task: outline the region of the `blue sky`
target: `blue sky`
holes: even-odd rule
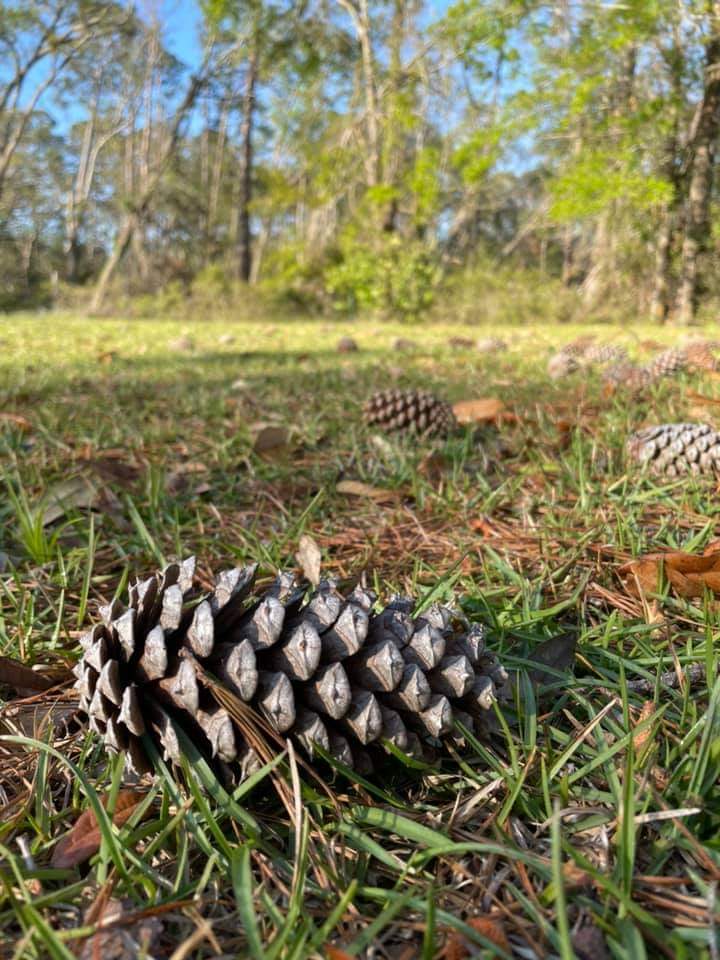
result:
[[[173,53],[186,63],[191,66],[198,62],[201,51],[198,41],[199,37],[199,28],[202,20],[202,16],[198,3],[193,0],[165,0],[162,4],[160,14],[163,21],[167,26],[166,38],[169,46]]]

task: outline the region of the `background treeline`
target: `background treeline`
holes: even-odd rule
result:
[[[58,304],[152,312],[224,304],[241,309],[260,301],[310,310],[390,313],[414,318],[438,303],[482,320],[497,290],[521,318],[551,309],[558,315],[638,316],[685,321],[712,314],[719,299],[716,154],[720,121],[720,0],[631,0],[627,3],[464,0],[447,5],[414,0],[207,0],[183,28],[197,32],[182,63],[167,40],[190,5],[173,10],[85,0],[0,1],[0,309]]]

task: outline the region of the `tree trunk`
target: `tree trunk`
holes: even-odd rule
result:
[[[582,295],[584,303],[589,307],[593,307],[607,294],[614,270],[614,247],[611,233],[612,205],[601,213],[593,235],[591,248],[590,261],[591,266],[582,284]]]
[[[248,61],[245,92],[243,98],[243,105],[241,129],[242,159],[239,187],[238,210],[238,234],[236,268],[236,277],[245,283],[250,283],[252,268],[251,206],[252,197],[254,116],[256,104],[256,88],[258,76],[257,53],[253,50]]]
[[[707,244],[710,233],[709,212],[713,181],[714,154],[720,127],[720,34],[720,7],[715,6],[712,27],[712,34],[705,48],[705,76],[704,89],[695,134],[688,146],[692,157],[686,213],[685,233],[682,245],[680,279],[676,308],[677,322],[688,324],[693,322],[697,305],[699,289],[698,280],[699,259]]]
[[[612,198],[600,214],[591,249],[590,269],[582,285],[583,299],[588,306],[594,306],[612,291],[616,274],[616,224],[618,213],[623,211],[616,199]],[[633,108],[633,94],[637,61],[637,49],[634,43],[627,46],[622,52],[619,73],[615,79],[612,100],[612,118],[609,133],[610,142],[614,146],[619,145],[622,135],[622,118],[631,113]]]
[[[670,255],[672,235],[672,210],[666,206],[662,213],[662,218],[656,241],[654,277],[649,311],[651,319],[658,323],[664,323],[667,318],[669,307],[670,283]]]
[[[363,83],[365,102],[365,117],[368,145],[365,161],[367,186],[371,187],[377,185],[381,179],[380,135],[379,128],[377,88],[371,33],[370,15],[367,0],[358,0],[356,7],[351,0],[336,0],[348,14],[353,24],[361,51]]]
[[[111,254],[103,267],[94,292],[90,307],[90,312],[95,313],[99,311],[105,299],[110,281],[128,248],[139,223],[139,219],[136,213],[130,212],[125,219],[116,240]]]
[[[94,291],[90,306],[90,312],[95,313],[100,309],[105,298],[110,281],[114,273],[131,243],[161,180],[166,166],[176,149],[180,136],[183,121],[193,105],[199,92],[206,81],[205,71],[208,63],[203,63],[202,73],[192,77],[184,98],[176,112],[169,132],[160,151],[156,164],[150,174],[142,192],[125,217],[119,231],[111,254],[103,268]]]

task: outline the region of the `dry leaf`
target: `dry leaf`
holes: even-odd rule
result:
[[[492,917],[475,917],[467,920],[467,925],[477,932],[487,940],[509,953],[511,952],[511,946],[500,921]],[[472,954],[467,944],[467,939],[457,932],[453,932],[447,940],[442,954],[443,960],[464,960]],[[473,944],[473,952],[477,946]]]
[[[5,423],[10,424],[22,432],[28,432],[32,431],[33,427],[30,421],[22,415],[9,412],[0,412],[0,423]]]
[[[337,492],[347,495],[368,498],[378,502],[389,502],[397,499],[398,495],[396,491],[378,488],[369,485],[358,481],[345,480],[339,482],[336,487]]]
[[[167,492],[173,494],[181,492],[187,488],[189,484],[189,476],[196,474],[207,472],[207,466],[200,462],[187,462],[178,464],[165,478],[164,485]]]
[[[23,694],[46,690],[70,677],[69,671],[65,671],[65,676],[58,679],[48,676],[31,668],[15,658],[0,656],[0,683],[8,685]]]
[[[706,590],[720,594],[720,550],[714,549],[701,555],[678,552],[649,554],[626,563],[618,569],[627,592],[634,596],[642,598],[648,593],[652,594],[661,592],[664,579],[670,584],[676,594],[685,598],[701,598]]]
[[[325,946],[325,954],[326,960],[353,960],[350,954],[338,947],[329,944]]]
[[[42,740],[48,728],[52,728],[55,740],[64,739],[76,733],[84,727],[83,716],[74,702],[61,702],[53,693],[46,698],[39,698],[34,694],[30,702],[24,701],[6,704],[0,713],[0,730],[4,733],[17,734]]]
[[[43,525],[47,526],[62,518],[70,509],[98,509],[109,512],[119,510],[119,502],[115,496],[108,488],[86,475],[78,475],[62,482],[49,490],[47,496],[47,505],[43,513]]]
[[[573,936],[572,944],[577,960],[610,960],[611,955],[607,947],[604,935],[600,929],[591,922],[584,924]]]
[[[84,862],[100,849],[102,835],[94,810],[90,807],[80,815],[69,833],[61,839],[55,847],[51,861],[51,867],[58,869],[67,869]],[[119,827],[127,821],[144,798],[145,794],[132,790],[123,790],[118,794],[112,822]],[[107,795],[100,800],[104,807],[107,802]]]
[[[494,919],[491,917],[477,917],[469,920],[468,925],[492,943],[508,952],[511,952],[511,947],[506,935],[503,927],[499,920]]]
[[[692,401],[696,404],[702,406],[706,405],[711,406],[720,406],[720,398],[716,398],[704,395],[700,393],[690,390],[686,390],[686,398]]]
[[[557,679],[554,674],[541,668],[548,667],[556,671],[564,671],[570,669],[574,663],[578,635],[567,632],[544,640],[528,655],[528,659],[539,664],[539,668],[529,671],[529,676],[533,683],[551,683]]]
[[[109,899],[103,908],[100,916],[97,921],[99,930],[85,941],[79,960],[135,960],[138,956],[149,957],[163,930],[163,924],[159,917],[146,915],[133,918],[133,901]],[[86,916],[85,923],[91,922]]]
[[[253,440],[253,449],[255,453],[260,454],[266,453],[272,451],[276,452],[288,446],[289,440],[288,430],[283,426],[275,424],[259,423],[251,426],[250,429]]]
[[[572,861],[565,861],[562,866],[563,879],[567,889],[576,890],[586,890],[592,888],[594,884],[594,880],[591,874]]]
[[[298,548],[295,557],[304,574],[307,579],[313,586],[317,586],[320,580],[321,558],[321,552],[319,547],[315,540],[307,534],[303,534],[300,538]]]
[[[453,411],[460,424],[477,423],[491,421],[496,419],[505,413],[504,403],[498,397],[487,397],[474,400],[461,401],[453,405]]]

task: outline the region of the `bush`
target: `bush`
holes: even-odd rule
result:
[[[418,240],[409,240],[393,233],[383,235],[375,246],[369,247],[353,240],[346,240],[341,246],[341,255],[338,261],[325,268],[324,281],[334,309],[345,314],[371,309],[408,319],[415,319],[431,307],[440,279],[440,270],[424,243]]]

